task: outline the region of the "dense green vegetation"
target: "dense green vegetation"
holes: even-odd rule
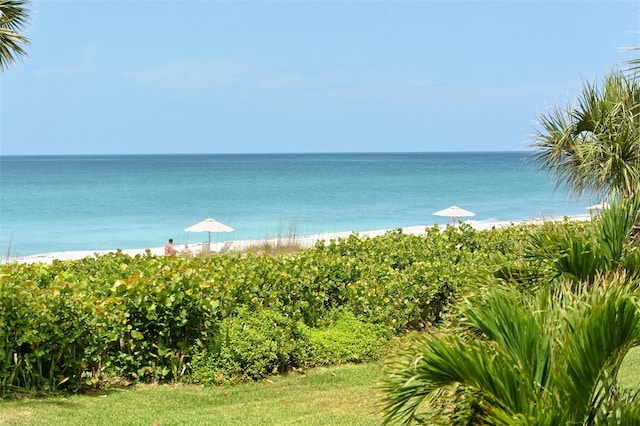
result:
[[[426,329],[444,321],[456,311],[452,307],[459,296],[475,289],[479,278],[494,271],[498,261],[516,263],[528,241],[529,227],[519,227],[481,232],[465,227],[441,233],[436,227],[423,236],[406,235],[397,230],[375,238],[353,236],[289,255],[273,256],[252,254],[215,256],[202,259],[144,256],[131,257],[118,253],[76,261],[55,261],[51,264],[7,264],[0,267],[0,385],[3,393],[18,391],[78,390],[98,386],[104,377],[120,376],[132,380],[163,381],[190,380],[226,383],[258,378],[297,367],[376,359],[384,354],[391,337],[410,329]],[[583,224],[564,224],[578,229]]]
[[[618,377],[623,361],[630,350],[640,345],[640,247],[634,230],[640,218],[640,195],[620,200],[582,229],[552,228],[532,234],[527,252],[528,261],[503,268],[495,276],[500,278],[500,285],[489,280],[486,287],[463,307],[459,327],[451,332],[427,334],[392,364],[384,381],[386,420],[407,423],[418,421],[430,424],[544,424],[557,425],[640,424],[639,392],[620,387]],[[535,286],[524,287],[532,276],[537,277]]]

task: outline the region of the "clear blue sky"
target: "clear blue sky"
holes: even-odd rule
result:
[[[554,105],[564,105],[578,93],[583,81],[594,82],[617,64],[639,55],[619,48],[640,45],[640,1],[216,1],[41,1],[31,2],[32,20],[26,33],[31,40],[28,57],[0,76],[0,155],[29,154],[240,153],[293,152],[488,151],[513,151],[527,148],[537,115]]]

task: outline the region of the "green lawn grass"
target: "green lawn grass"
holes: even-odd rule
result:
[[[93,425],[98,426],[143,425],[263,425],[380,425],[382,421],[379,411],[380,394],[375,385],[382,376],[382,363],[368,363],[327,368],[320,368],[278,376],[259,382],[227,387],[206,387],[191,385],[138,385],[85,395],[43,398],[26,398],[0,401],[0,425],[14,426],[31,425]],[[640,390],[640,348],[635,348],[625,359],[619,377],[622,386]]]
[[[138,385],[89,395],[0,401],[0,424],[13,426],[24,425],[109,425],[213,425],[381,425],[381,417],[377,406],[380,395],[375,385],[381,377],[381,364],[369,363],[365,364],[313,369],[304,373],[296,372],[262,381],[229,387],[206,387],[191,385]]]
[[[634,389],[640,389],[640,346],[630,351],[625,358],[618,376],[619,382],[622,387]]]

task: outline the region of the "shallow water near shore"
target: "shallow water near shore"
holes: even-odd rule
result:
[[[210,216],[234,228],[232,233],[212,234],[212,241],[273,239],[281,236],[381,229],[447,223],[448,218],[433,216],[433,212],[454,204],[477,213],[471,220],[485,222],[585,214],[587,206],[598,200],[568,200],[562,189],[555,190],[549,177],[535,171],[522,152],[505,153],[382,153],[360,154],[275,154],[76,156],[0,156],[0,250],[13,257],[60,251],[129,249],[161,246],[171,237],[178,244],[207,241],[208,234],[185,233],[183,229]]]

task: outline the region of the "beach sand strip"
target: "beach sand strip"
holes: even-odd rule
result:
[[[210,252],[219,252],[227,244],[230,252],[237,251],[242,252],[254,247],[266,244],[274,245],[291,243],[303,248],[315,246],[316,242],[322,240],[328,242],[342,238],[346,238],[353,234],[361,236],[374,237],[384,235],[389,229],[358,232],[351,231],[327,233],[303,236],[295,236],[269,240],[238,240],[232,241],[230,247],[227,241],[211,243]],[[61,251],[7,259],[5,263],[17,262],[22,263],[51,263],[54,259],[63,260],[75,260],[102,255],[118,251],[118,249],[109,250]],[[564,217],[556,217],[532,219],[516,221],[478,221],[468,220],[463,222],[478,230],[485,230],[519,224],[528,224],[532,225],[541,224],[548,221],[560,222],[566,218],[571,221],[590,220],[591,216],[587,214]],[[151,254],[159,256],[164,255],[164,247],[155,247],[153,248],[131,249],[122,249],[121,252],[130,256],[144,255],[149,249]],[[404,234],[424,235],[427,229],[434,225],[417,225],[400,228]],[[193,254],[197,254],[202,251],[207,249],[207,243],[195,243],[189,245]],[[445,230],[445,225],[439,225],[441,229]],[[175,246],[180,251],[181,245]]]

